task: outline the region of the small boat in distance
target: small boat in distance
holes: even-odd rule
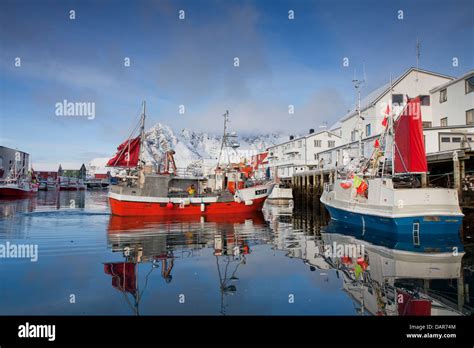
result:
[[[224,164],[220,162],[222,153],[229,147],[236,148],[235,133],[227,133],[228,111],[224,115],[224,132],[218,161],[213,174],[205,176],[198,174],[178,171],[174,158],[174,151],[169,149],[164,152],[162,163],[155,165],[147,165],[143,158],[143,145],[145,141],[145,101],[139,127],[141,133],[137,136],[132,135],[126,141],[119,146],[116,156],[107,163],[107,167],[120,167],[124,169],[126,174],[120,176],[119,184],[111,186],[108,196],[112,214],[120,216],[175,216],[192,215],[205,216],[217,214],[234,214],[249,213],[261,210],[265,201],[272,191],[274,184],[270,182],[258,182],[249,177],[248,172],[231,163]]]
[[[281,184],[277,184],[274,188],[271,194],[268,198],[267,202],[270,204],[277,205],[286,205],[293,206],[293,200],[292,189],[291,187],[287,187]]]
[[[21,198],[25,198],[37,194],[39,185],[35,182],[36,180],[33,171],[27,175],[23,175],[24,170],[17,170],[16,163],[15,160],[15,164],[6,178],[0,181],[0,198],[6,198],[10,199]]]

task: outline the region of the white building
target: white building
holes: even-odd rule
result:
[[[344,164],[359,155],[359,151],[367,158],[371,157],[374,148],[373,143],[385,127],[381,124],[388,104],[396,115],[402,111],[406,103],[406,97],[421,96],[421,111],[427,154],[474,146],[474,71],[471,71],[456,79],[446,75],[412,67],[398,77],[378,88],[361,100],[361,118],[354,108],[338,121],[329,131],[313,132],[309,134],[269,148],[269,164],[271,168],[277,168],[279,177],[287,178],[298,172],[319,168],[330,169]]]
[[[426,153],[432,153],[446,151],[461,148],[473,148],[474,130],[474,70],[472,70],[458,78],[438,86],[430,90],[431,102],[432,125],[424,130],[425,137]]]
[[[314,129],[310,129],[309,133],[304,136],[296,137],[290,136],[290,140],[284,143],[272,146],[268,148],[268,164],[271,169],[271,173],[273,177],[277,176],[282,179],[291,178],[293,174],[302,171],[315,168],[320,165],[320,158],[316,155],[322,151],[334,148],[341,145],[341,137],[331,131],[325,129],[315,133]]]

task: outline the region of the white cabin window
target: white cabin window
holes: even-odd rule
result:
[[[335,141],[333,140],[329,140],[328,143],[328,147],[331,148],[335,147]]]
[[[366,135],[368,138],[371,134],[371,124],[367,124],[365,128],[366,128]]]
[[[322,145],[322,140],[314,140],[314,147],[321,147]]]
[[[446,117],[442,118],[440,120],[440,126],[443,127],[447,127],[448,125],[448,118]]]
[[[302,146],[302,141],[300,141],[302,140],[298,141],[298,148],[301,148]]]

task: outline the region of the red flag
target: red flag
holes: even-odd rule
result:
[[[140,137],[136,137],[136,138],[128,140],[121,144],[117,149],[117,154],[111,159],[107,162],[107,166],[112,167],[133,167],[137,166],[139,158],[140,146]]]
[[[387,117],[390,113],[390,108],[389,104],[387,104],[386,111],[385,110],[385,114]]]
[[[382,120],[382,124],[385,128],[387,126],[388,122],[388,117],[384,117],[383,122]]]
[[[379,139],[376,139],[374,145],[375,148],[379,148],[380,146]]]

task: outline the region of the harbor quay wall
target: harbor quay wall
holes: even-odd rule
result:
[[[474,208],[474,151],[468,149],[445,152],[441,152],[427,155],[428,169],[428,173],[424,174],[417,174],[422,187],[440,187],[453,188],[458,191],[461,207],[466,208]],[[325,183],[333,184],[337,176],[336,168],[325,168],[302,171],[295,173],[289,178],[280,179],[292,188],[295,204],[304,205],[318,205],[323,189]]]

